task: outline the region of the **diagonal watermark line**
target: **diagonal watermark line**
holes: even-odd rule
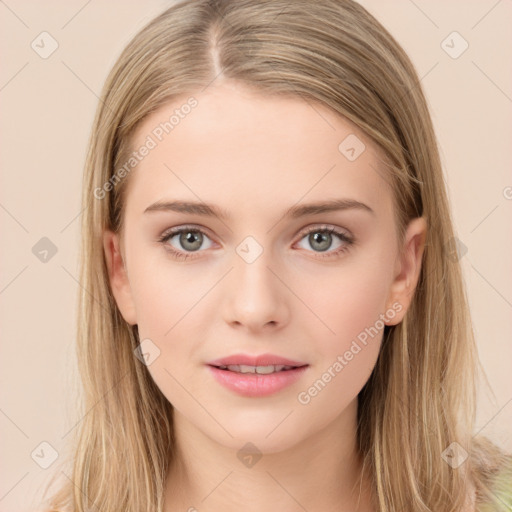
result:
[[[30,62],[26,62],[8,81],[1,87],[0,86],[0,91],[1,91],[17,76],[29,63]]]
[[[211,490],[201,501],[204,502],[219,486],[235,471],[231,470],[226,477],[222,479],[222,481]]]
[[[29,436],[13,421],[1,408],[0,411],[15,427],[28,439],[29,439]]]
[[[77,218],[81,216],[83,212],[87,209],[89,205],[87,205],[72,219],[66,225],[60,232],[61,233],[63,233]]]
[[[295,206],[300,203],[301,200],[322,180],[323,180],[328,173],[332,171],[332,170],[336,165],[335,163],[329,170],[324,173],[324,175],[319,178],[296,202],[293,206]],[[281,217],[278,221],[275,222],[267,232],[268,233],[285,217]]]
[[[61,439],[63,439],[82,422],[89,413],[104,399],[106,395],[112,391],[130,372],[130,370],[128,370],[110,389],[106,391],[98,401],[80,418],[78,422],[62,436],[61,435]]]
[[[100,98],[92,88],[88,86],[82,78],[74,71],[63,61],[61,60],[62,64],[83,84],[108,110],[112,112],[112,111],[108,105]]]
[[[0,294],[4,292],[22,273],[28,268],[28,265],[26,265],[11,281],[0,290]]]
[[[211,86],[211,85],[219,76],[223,74],[223,70],[222,70],[204,87],[201,91],[202,94],[207,88]]]
[[[417,420],[422,422],[427,429],[429,430],[432,435],[436,435],[436,431],[429,425],[427,423],[421,416],[415,412],[417,411],[412,411],[415,416],[416,416]],[[407,410],[411,411],[411,407],[410,406],[405,404],[404,400],[395,392],[393,392],[394,396],[401,402],[403,407],[409,409]]]
[[[482,219],[470,232],[471,233],[473,233],[488,217],[498,208],[499,204],[498,205]]]
[[[506,500],[509,502],[507,503],[505,503],[498,495],[491,491],[492,494],[499,502],[510,510],[512,510],[512,506],[510,505],[510,501]],[[503,509],[506,510],[506,508]]]
[[[270,22],[269,21],[267,26],[273,23],[285,10],[289,6],[286,6],[273,18]]]
[[[314,312],[295,292],[294,293],[291,289],[271,268],[267,266],[267,268],[287,287],[290,292],[308,308],[324,325],[327,329],[329,329],[333,334],[337,334]]]
[[[438,61],[417,81],[416,82],[413,87],[409,89],[400,97],[400,101],[408,94],[417,87],[418,87],[424,78],[429,75],[434,68],[438,65],[440,61]]]
[[[471,30],[475,28],[488,14],[494,10],[494,8],[503,0],[498,0],[495,5],[480,18],[471,29]]]
[[[106,307],[91,293],[83,286],[82,285],[79,280],[78,280],[62,265],[60,265],[61,267],[85,292],[89,294],[94,301],[108,313],[110,314],[110,310]]]
[[[0,0],[0,3],[4,5],[26,28],[30,28],[16,12],[14,12],[12,8],[11,8],[6,4],[4,0]]]
[[[164,368],[164,369],[185,392],[202,408],[229,436],[233,438],[234,437],[206,408],[203,404],[201,404],[183,385],[166,369],[168,368]]]
[[[17,222],[20,227],[27,233],[29,233],[29,232],[21,222],[10,212],[0,203],[0,207],[16,222]]]
[[[309,107],[313,109],[318,116],[321,117],[324,122],[334,131],[336,131],[336,128],[330,123],[328,119],[323,116],[315,107],[314,104],[309,101],[308,101],[307,97],[302,94],[297,92],[308,105]]]
[[[203,294],[203,295],[186,313],[171,327],[168,330],[163,336],[167,336],[170,331],[191,311],[194,307],[196,307],[199,302],[225,277],[234,267],[231,267],[209,290]]]
[[[439,26],[423,11],[413,0],[409,0],[409,2],[413,4],[431,23],[437,28],[439,29]]]
[[[275,482],[292,498],[301,508],[307,512],[307,509],[284,487],[281,484],[268,470],[266,471]]]
[[[505,301],[508,305],[512,307],[512,303],[503,296],[487,279],[471,264],[471,266],[492,289]]]
[[[65,62],[61,60],[62,64],[82,83],[99,101],[100,99],[100,98],[92,88],[87,84],[85,82],[79,75],[68,66]]]
[[[1,497],[0,500],[1,501],[19,484],[29,473],[28,471],[24,476],[19,479],[14,486],[11,487],[11,489]]]
[[[72,479],[72,478],[67,475],[64,471],[61,471],[61,472],[81,493],[86,499],[88,503],[91,501],[88,495],[84,492],[82,488],[77,485]],[[92,505],[100,512],[102,512],[100,508],[93,502],[92,501]]]
[[[266,435],[266,439],[267,438],[283,423],[295,410],[296,409],[292,409],[276,426]]]
[[[504,408],[512,401],[512,398],[511,398],[492,416],[490,420],[485,423],[483,427],[482,427],[472,436],[473,438],[477,436],[480,432],[486,428],[488,424],[492,422],[495,417],[499,415]]]
[[[65,28],[83,9],[92,1],[90,0],[89,0],[70,18],[61,28],[61,30]]]
[[[512,99],[495,83],[479,66],[473,61],[471,61],[476,68],[495,86],[508,100],[512,102]]]

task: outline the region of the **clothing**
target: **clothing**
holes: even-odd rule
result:
[[[512,511],[512,458],[508,458],[508,463],[501,468],[500,472],[495,475],[491,488],[490,487],[491,498],[487,499],[484,503],[478,503],[476,507],[476,512],[508,512]]]

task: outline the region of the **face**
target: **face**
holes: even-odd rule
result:
[[[238,448],[250,439],[261,451],[271,452],[292,446],[339,420],[357,401],[357,396],[371,374],[378,357],[384,326],[400,322],[408,307],[418,275],[424,236],[423,219],[411,222],[399,247],[391,187],[384,178],[377,149],[354,125],[324,107],[294,98],[263,97],[243,87],[225,83],[194,96],[198,104],[185,110],[169,134],[161,129],[188,98],[166,105],[143,120],[132,141],[133,148],[152,146],[129,176],[122,238],[106,231],[104,241],[113,292],[124,319],[131,324],[137,324],[151,376],[183,420],[225,446]],[[265,354],[288,359],[302,368],[261,375],[214,368],[208,364],[236,354],[256,357]],[[177,206],[177,202],[195,203],[196,208]],[[267,366],[273,361],[259,360],[252,365]],[[307,206],[329,203],[331,208]]]

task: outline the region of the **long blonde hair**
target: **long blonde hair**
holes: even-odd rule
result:
[[[166,474],[174,453],[173,409],[134,354],[139,341],[137,327],[128,325],[121,316],[110,289],[101,236],[105,229],[121,230],[124,199],[130,176],[116,174],[130,154],[133,131],[147,115],[175,98],[199,93],[215,80],[232,80],[268,95],[286,95],[321,103],[355,124],[385,153],[394,192],[399,232],[403,233],[408,220],[423,215],[429,227],[419,283],[410,309],[401,324],[386,328],[377,365],[358,397],[358,444],[373,485],[375,505],[382,511],[461,511],[474,481],[478,497],[492,496],[488,488],[505,455],[487,439],[473,438],[478,360],[460,268],[435,134],[421,84],[410,59],[386,29],[360,5],[350,0],[186,0],[167,9],[138,33],[121,54],[106,81],[93,126],[84,173],[81,260],[77,353],[84,398],[78,426],[74,430],[72,472],[50,502],[55,510],[85,511],[94,508],[111,512],[161,512]],[[448,464],[443,455],[450,445],[469,454],[460,471]]]

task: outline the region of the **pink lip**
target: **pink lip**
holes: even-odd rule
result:
[[[257,356],[251,356],[242,354],[238,354],[208,362],[207,365],[213,376],[218,382],[227,388],[243,396],[252,397],[261,397],[273,394],[296,382],[302,375],[307,368],[308,364],[269,354],[264,354]],[[238,365],[261,366],[277,365],[294,366],[295,368],[269,374],[240,373],[218,368],[218,366],[228,366],[231,365]]]
[[[254,366],[258,366],[281,365],[298,367],[307,365],[307,363],[295,361],[272,354],[263,354],[254,356],[243,354],[236,354],[227,357],[208,362],[207,364],[213,366],[245,365]]]
[[[243,374],[227,370],[223,370],[214,366],[208,366],[214,377],[218,382],[227,388],[241,395],[249,397],[261,397],[270,395],[279,391],[297,381],[302,375],[307,368],[307,365],[293,369],[277,372],[270,374],[257,374],[249,373]]]

